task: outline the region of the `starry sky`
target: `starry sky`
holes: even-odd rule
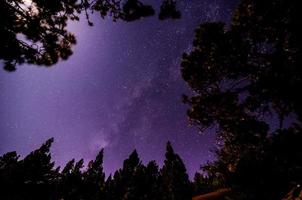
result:
[[[79,159],[84,158],[86,162],[94,158],[100,148],[105,148],[104,169],[107,175],[121,167],[123,161],[136,148],[144,164],[153,159],[161,166],[163,162],[166,142],[170,140],[176,152],[183,158],[191,178],[202,164],[214,158],[211,151],[215,145],[215,134],[209,131],[199,135],[197,127],[190,126],[186,113],[187,106],[182,103],[181,94],[189,94],[190,90],[181,77],[180,70],[181,54],[191,50],[195,29],[201,22],[218,20],[229,22],[231,13],[237,1],[233,0],[181,0],[178,5],[182,13],[182,18],[178,20],[159,21],[156,16],[129,23],[123,22],[113,22],[109,19],[103,20],[93,15],[94,26],[89,28],[83,17],[81,22],[68,24],[70,31],[76,34],[78,43],[74,48],[74,53],[69,59],[49,68],[23,65],[19,67],[16,72],[10,73],[0,70],[0,154],[10,151],[17,151],[22,157],[37,148],[48,138],[54,137],[55,141],[51,150],[53,159],[57,165],[63,165],[73,158]],[[152,5],[157,9],[162,1],[159,0],[143,1]]]

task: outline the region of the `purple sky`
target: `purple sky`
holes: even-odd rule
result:
[[[181,102],[181,95],[190,91],[180,74],[180,62],[182,53],[190,50],[196,26],[207,20],[229,20],[231,8],[235,5],[229,0],[192,0],[190,1],[181,1],[179,6],[182,11],[182,19],[175,21],[171,20],[159,21],[156,16],[131,23],[120,22],[116,23],[94,17],[94,27],[89,28],[84,19],[79,23],[70,25],[70,30],[76,34],[78,42],[70,59],[49,68],[33,66],[20,66],[15,73],[10,73],[0,70],[0,102],[0,154],[16,150],[22,157],[38,147],[47,139],[51,137],[55,137],[55,142],[52,147],[52,156],[57,165],[63,165],[71,158],[92,160],[101,147],[105,148],[104,168],[107,175],[120,168],[124,159],[136,148],[144,163],[155,159],[161,166],[164,158],[166,141],[170,140],[176,152],[180,154],[186,165],[190,177],[198,170],[200,165],[213,158],[211,151],[215,144],[213,133],[198,134],[196,127],[190,127],[186,114],[187,106]],[[161,1],[155,0],[150,3],[157,8]]]

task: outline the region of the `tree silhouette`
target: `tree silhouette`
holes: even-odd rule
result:
[[[143,186],[144,191],[143,198],[141,199],[148,200],[158,200],[162,198],[160,191],[160,185],[159,180],[160,182],[160,177],[159,168],[155,161],[152,161],[148,163],[145,169],[145,173],[144,188]]]
[[[130,155],[128,159],[125,160],[123,164],[123,168],[115,172],[113,178],[110,177],[107,181],[106,184],[109,191],[109,194],[107,195],[107,199],[117,199],[115,200],[122,199],[120,200],[125,199],[129,200],[133,199],[137,199],[141,198],[140,192],[144,190],[141,189],[145,186],[142,183],[142,178],[144,177],[143,170],[143,166],[140,160],[136,151],[135,149]]]
[[[84,13],[89,25],[93,25],[89,17],[94,12],[99,13],[102,19],[109,15],[113,21],[121,20],[130,22],[135,20],[154,15],[155,11],[151,6],[144,4],[138,0],[62,0],[4,0],[0,2],[0,58],[4,63],[4,69],[8,71],[16,71],[16,65],[24,64],[30,64],[51,66],[59,61],[68,59],[72,53],[72,48],[76,43],[76,38],[74,34],[67,30],[67,21],[79,21],[81,13]],[[180,18],[180,11],[175,11],[177,2],[164,0],[161,9],[160,18],[165,19],[170,17],[175,18]]]
[[[50,147],[54,139],[49,139],[38,149],[32,152],[21,161],[16,152],[10,152],[0,156],[0,185],[1,189],[0,198],[4,200],[38,200],[42,199],[51,200],[117,200],[150,200],[179,199],[183,200],[191,198],[191,184],[186,173],[186,169],[179,156],[175,154],[170,143],[167,144],[167,150],[165,163],[161,171],[155,161],[151,161],[145,167],[142,163],[135,149],[124,162],[123,167],[115,172],[113,176],[110,175],[105,182],[105,175],[103,171],[103,163],[104,149],[100,151],[94,160],[90,161],[87,167],[83,167],[83,158],[77,162],[73,159],[66,163],[65,167],[61,170],[54,168],[54,162],[51,161]]]
[[[16,190],[20,190],[17,187],[19,181],[18,178],[18,161],[19,157],[16,152],[9,152],[0,157],[0,186],[2,191],[0,195],[1,200],[2,199],[17,199],[17,197]]]
[[[83,173],[84,181],[83,187],[84,195],[84,199],[91,200],[103,199],[105,195],[105,175],[103,171],[103,156],[104,150],[102,149],[96,157],[97,158],[93,161],[89,162],[87,171]]]
[[[73,159],[72,160],[68,162],[62,171],[59,186],[60,192],[59,190],[60,198],[67,200],[78,200],[83,199],[84,195],[83,189],[84,187],[83,174],[81,170],[83,166],[83,159],[82,159],[77,162]]]
[[[5,0],[0,2],[0,16],[1,20],[0,31],[1,36],[0,43],[0,58],[6,62],[4,68],[9,71],[14,71],[16,64],[21,64],[25,63],[41,65],[51,65],[55,63],[60,59],[67,59],[72,53],[71,48],[76,42],[74,35],[66,30],[67,20],[78,20],[77,12],[81,11],[80,4],[75,1],[37,1],[29,1],[11,0],[7,1]]]
[[[275,112],[280,117],[280,125],[282,129],[284,118],[294,111],[301,118],[301,99],[297,92],[301,83],[301,70],[299,66],[301,62],[301,36],[299,28],[299,17],[300,13],[294,1],[275,1],[268,3],[256,1],[243,0],[236,11],[230,28],[226,28],[223,23],[204,23],[196,31],[196,36],[193,43],[195,49],[189,54],[184,54],[182,64],[182,74],[184,79],[197,94],[194,98],[185,97],[185,101],[193,106],[188,113],[193,122],[206,127],[215,123],[223,127],[225,120],[241,121],[250,116],[254,116],[269,112]]]
[[[162,199],[165,200],[182,200],[191,199],[192,196],[191,191],[191,187],[186,170],[186,169],[181,159],[178,154],[175,154],[170,142],[168,142],[166,147],[166,151],[164,164],[161,170],[161,190],[162,190],[161,194],[163,195]]]
[[[193,49],[189,54],[184,54],[181,66],[183,78],[195,92],[193,97],[184,96],[184,101],[192,107],[188,111],[188,115],[192,123],[197,125],[201,131],[212,126],[217,130],[220,145],[216,153],[217,160],[204,166],[203,170],[214,180],[218,180],[222,186],[232,186],[234,193],[233,199],[280,199],[296,184],[302,181],[300,176],[293,177],[288,174],[299,174],[302,167],[300,150],[294,148],[298,145],[292,138],[300,139],[302,114],[301,109],[301,97],[298,92],[302,82],[301,63],[301,37],[300,22],[301,15],[297,1],[288,1],[282,0],[266,2],[258,0],[242,0],[235,11],[230,27],[220,22],[202,24],[197,28],[193,45]],[[279,127],[270,130],[270,125],[273,120],[269,116],[278,116]],[[284,120],[290,121],[289,125],[285,126]]]
[[[164,0],[163,3],[160,8],[159,19],[162,20],[169,18],[175,19],[179,19],[181,16],[181,14],[179,10],[177,10],[176,1],[177,0]]]
[[[60,195],[63,199],[69,199],[70,194],[74,187],[74,181],[73,183],[71,176],[72,178],[72,173],[74,168],[75,160],[73,159],[68,162],[67,162],[60,175],[60,178],[58,183],[59,187],[59,191],[58,191]]]
[[[22,160],[18,160],[19,156],[14,152],[8,153],[4,155],[0,158],[1,168],[0,167],[1,181],[1,187],[4,191],[0,194],[3,198],[0,199],[39,199],[44,199],[45,196],[50,199],[54,199],[56,196],[55,187],[55,183],[59,173],[58,169],[54,169],[54,164],[51,160],[51,156],[49,152],[53,139],[49,139],[38,149],[32,152]]]
[[[142,17],[151,16],[149,15],[154,15],[155,11],[154,10],[151,6],[147,6],[143,4],[137,0],[128,0],[123,7],[123,19],[126,21],[133,21],[138,19]]]
[[[121,180],[123,184],[123,194],[122,199],[129,200],[139,199],[143,199],[144,193],[144,167],[141,162],[139,158],[136,150],[135,150],[130,154],[129,158],[124,161],[122,170],[121,171]]]

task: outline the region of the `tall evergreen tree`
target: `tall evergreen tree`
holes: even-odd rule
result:
[[[55,163],[51,162],[50,148],[53,141],[53,137],[44,143],[40,148],[32,152],[22,160],[19,161],[16,153],[14,152],[3,155],[0,160],[1,166],[0,170],[1,174],[1,182],[3,190],[4,199],[24,199],[28,200],[33,199],[54,199],[56,196],[55,190],[56,180],[59,173],[58,169],[54,169],[54,164]]]
[[[9,199],[17,199],[19,195],[23,195],[22,194],[18,194],[16,193],[17,187],[17,185],[21,183],[19,175],[20,174],[19,169],[18,161],[19,157],[16,152],[8,152],[0,157],[0,187],[2,192],[0,194],[0,199],[8,200]]]
[[[161,170],[161,187],[162,193],[161,191],[162,199],[165,200],[187,200],[191,199],[192,195],[191,194],[191,187],[184,163],[183,164],[182,160],[178,154],[174,153],[174,151],[172,147],[170,142],[168,142],[166,147],[166,151],[164,164]]]
[[[54,194],[53,192],[57,175],[58,175],[58,169],[54,169],[54,162],[51,161],[50,147],[54,140],[55,139],[51,138],[44,143],[40,148],[32,152],[22,160],[19,163],[19,168],[21,171],[20,177],[24,185],[20,189],[24,195],[25,199],[40,199],[47,198],[52,199]],[[35,192],[38,190],[40,192]]]
[[[122,199],[125,200],[130,200],[141,199],[143,198],[143,194],[144,182],[143,183],[144,177],[144,167],[141,162],[139,158],[136,150],[135,150],[130,154],[129,158],[124,161],[122,171],[121,169],[122,178],[124,186],[124,193]]]
[[[143,186],[144,184],[143,191],[143,198],[141,199],[148,200],[156,200],[161,199],[160,192],[159,178],[160,178],[159,170],[158,166],[155,161],[150,161],[145,168],[144,177],[144,181]]]
[[[112,180],[107,180],[107,181],[106,185],[109,187],[110,193],[108,196],[108,199],[123,200],[131,200],[142,199],[143,197],[144,186],[143,182],[144,178],[144,167],[141,162],[139,158],[136,150],[134,150],[130,155],[128,159],[126,159],[123,163],[123,168],[115,172],[115,173]]]
[[[73,159],[72,160],[68,162],[62,171],[61,175],[61,179],[59,187],[60,189],[60,197],[65,200],[78,200],[83,199],[83,184],[84,186],[83,179],[83,175],[81,171],[81,170],[83,166],[83,159],[82,159],[77,162]]]
[[[86,200],[94,200],[103,199],[105,195],[104,196],[105,182],[105,175],[103,171],[103,159],[104,149],[102,149],[98,154],[95,159],[95,160],[89,162],[88,167],[88,169],[84,172],[83,177],[84,178],[83,182],[85,183],[83,185],[84,197],[82,197]]]
[[[104,192],[105,196],[104,199],[107,200],[112,200],[116,198],[114,198],[116,194],[115,190],[116,192],[116,186],[114,181],[115,181],[112,176],[111,173],[105,182],[105,187]]]

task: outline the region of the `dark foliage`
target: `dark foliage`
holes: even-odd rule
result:
[[[234,193],[231,199],[279,199],[297,184],[301,184],[302,150],[299,145],[302,141],[301,121],[302,117],[302,108],[300,91],[302,86],[301,53],[301,8],[298,1],[277,0],[273,1],[249,0],[242,0],[234,12],[232,23],[228,27],[219,22],[213,23],[204,23],[197,28],[192,51],[188,54],[183,54],[182,67],[182,76],[196,94],[192,97],[184,96],[184,101],[191,106],[188,115],[193,124],[197,124],[201,131],[210,127],[215,127],[218,133],[219,147],[216,152],[217,160],[203,167],[207,178],[213,183],[213,188],[218,185],[225,187],[231,186]],[[275,128],[269,127],[273,122],[273,116],[278,117],[279,127]],[[288,122],[285,127],[285,119]]]
[[[128,0],[123,7],[123,19],[126,21],[133,21],[138,19],[142,17],[146,17],[149,16],[154,15],[155,12],[153,8],[152,7],[147,5],[147,6],[143,4],[137,0]]]
[[[32,152],[23,159],[20,160],[15,151],[5,154],[0,157],[0,185],[1,189],[0,200],[38,200],[42,199],[49,200],[138,200],[180,200],[191,199],[190,182],[189,182],[185,167],[179,156],[175,154],[170,143],[168,143],[165,164],[160,171],[155,161],[148,162],[147,166],[143,165],[135,151],[125,160],[122,168],[116,171],[113,177],[110,175],[106,181],[103,169],[103,150],[101,150],[94,160],[90,161],[87,167],[83,168],[83,159],[76,162],[74,159],[68,162],[62,170],[54,169],[54,164],[51,160],[51,156],[49,152],[53,138],[43,144],[40,148]]]
[[[161,5],[160,10],[159,19],[162,20],[169,18],[175,19],[179,19],[181,16],[181,14],[179,10],[177,10],[176,4],[176,0],[164,0],[163,4]]]
[[[205,176],[205,175],[198,172],[197,172],[194,177],[194,179],[192,183],[192,190],[193,196],[197,196],[203,194],[209,193],[217,190],[223,188],[223,185],[221,185],[219,180],[215,177],[217,176]]]
[[[151,6],[144,4],[138,0],[0,0],[0,59],[4,64],[4,69],[8,71],[15,71],[17,65],[24,64],[30,64],[50,66],[56,63],[61,59],[66,60],[72,55],[72,48],[76,41],[75,35],[67,30],[67,23],[70,21],[79,21],[81,13],[84,13],[88,22],[91,27],[93,24],[88,17],[94,12],[99,13],[101,18],[105,18],[107,16],[111,17],[114,21],[121,20],[130,22],[135,20],[154,15],[155,11]],[[161,8],[160,18],[165,19],[170,17],[175,18],[181,17],[179,11],[172,11],[176,8],[175,1],[172,2],[164,0],[163,4]]]
[[[178,154],[175,154],[170,142],[168,142],[167,145],[165,157],[166,157],[163,168],[161,170],[161,188],[164,200],[190,200],[192,197],[190,183],[188,179],[188,177],[184,164]]]

